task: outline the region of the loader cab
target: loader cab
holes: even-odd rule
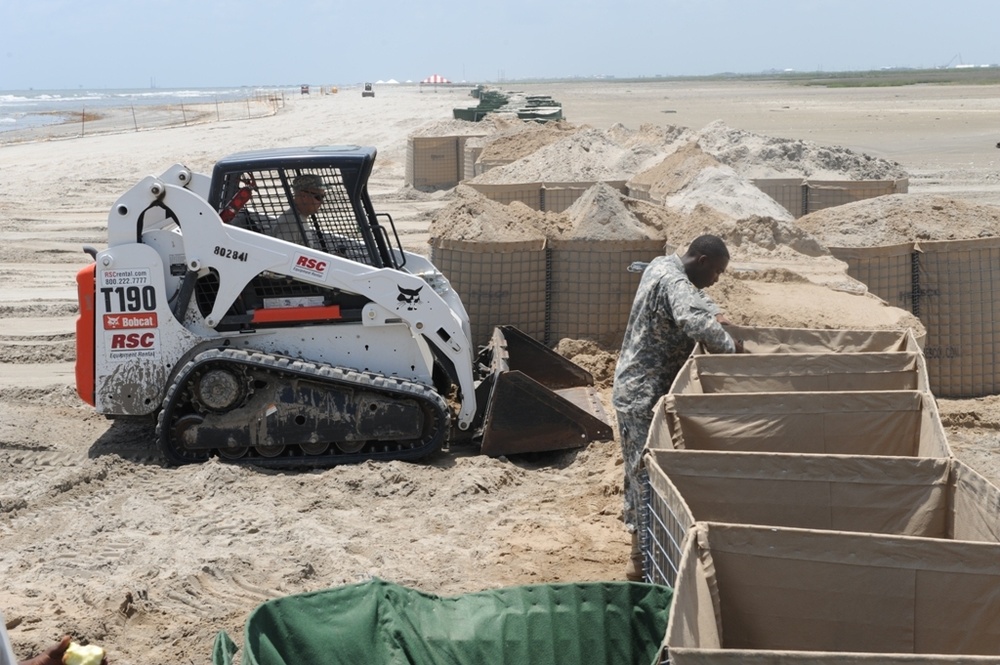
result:
[[[355,146],[320,146],[316,147],[274,149],[238,153],[220,160],[214,167],[208,199],[227,223],[378,268],[401,268],[401,246],[390,215],[375,213],[367,189],[367,184],[376,156],[376,148]]]

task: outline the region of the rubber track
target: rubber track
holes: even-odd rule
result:
[[[450,409],[442,396],[428,386],[401,378],[347,369],[259,352],[229,349],[214,349],[200,353],[183,367],[168,390],[157,420],[156,434],[160,447],[168,462],[173,465],[202,462],[217,454],[216,450],[188,451],[179,449],[170,436],[176,408],[186,394],[187,383],[199,367],[208,364],[233,363],[247,368],[253,373],[265,373],[276,377],[305,378],[315,382],[349,387],[418,401],[424,405],[424,412],[433,414],[433,423],[425,428],[426,436],[418,445],[402,445],[397,442],[370,442],[357,453],[345,453],[337,449],[334,443],[324,455],[307,455],[291,444],[279,457],[262,457],[252,448],[242,457],[234,460],[218,456],[221,461],[278,468],[299,467],[324,467],[373,460],[406,460],[424,457],[440,448],[450,428]]]

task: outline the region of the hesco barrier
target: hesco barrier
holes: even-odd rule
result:
[[[465,172],[465,152],[464,147],[467,140],[484,135],[463,135],[457,136],[413,137],[408,138],[405,175],[404,183],[418,189],[447,189],[455,186],[463,179]]]
[[[534,210],[550,212],[563,212],[579,199],[585,192],[599,182],[603,182],[623,193],[627,192],[625,181],[591,181],[587,182],[557,183],[545,182],[505,184],[465,183],[490,200],[506,204],[516,201],[523,203]]]
[[[486,185],[466,182],[467,186],[471,187],[490,200],[504,204],[508,204],[516,201],[520,202],[534,210],[543,210],[542,194],[543,190],[540,183],[523,183]]]
[[[755,179],[751,181],[756,187],[776,201],[797,218],[805,215],[807,196],[807,188],[806,181],[800,178],[791,179]]]
[[[473,343],[478,346],[488,344],[494,326],[507,324],[512,325],[539,341],[544,341],[546,334],[546,290],[548,282],[548,258],[544,240],[497,243],[474,242],[449,239],[431,239],[431,261],[448,279],[461,298],[469,316]]]
[[[951,455],[933,396],[921,391],[860,391],[846,392],[804,392],[685,394],[666,394],[657,403],[647,445],[651,449],[667,449],[906,457],[947,457]]]
[[[464,154],[463,158],[464,164],[462,180],[469,180],[480,174],[482,171],[477,170],[477,161],[484,149],[484,145],[476,145],[477,141],[467,141],[464,148]]]
[[[901,330],[867,330],[747,327],[731,325],[728,329],[734,337],[748,341],[754,354],[815,353],[856,353],[879,352],[922,352],[922,344],[911,329]],[[696,345],[693,355],[702,355],[709,353],[700,345]]]
[[[1000,543],[1000,490],[972,469],[954,458],[917,458],[805,455],[793,454],[658,450],[647,450],[644,461],[649,474],[651,504],[655,518],[650,522],[649,582],[674,586],[684,542],[695,522],[718,522],[873,533]]]
[[[920,319],[926,330],[925,353],[932,392],[941,397],[975,397],[1000,393],[1000,334],[997,330],[1000,314],[997,298],[1000,293],[1000,237],[973,240],[931,241],[870,248],[829,248],[833,254],[848,264],[848,274],[866,284],[871,292],[893,305],[909,311]]]
[[[823,330],[740,327],[731,332],[746,341],[751,355],[708,355],[697,346],[668,391],[657,403],[643,459],[645,471],[640,535],[646,582],[674,585],[676,593],[659,662],[677,665],[754,664],[939,663],[997,662],[1000,657],[1000,632],[994,626],[1000,603],[1000,489],[952,455],[930,386],[929,363],[912,331]],[[916,303],[936,296],[919,288]]]
[[[607,241],[579,240],[553,240],[548,243],[550,256],[549,305],[546,341],[551,342],[567,337],[589,339],[610,346],[620,346],[626,325],[642,273],[629,273],[626,269],[633,261],[648,262],[665,252],[664,242],[659,240]]]
[[[739,664],[770,665],[842,664],[995,663],[1000,652],[1000,633],[995,622],[1000,609],[1000,544],[870,534],[726,524],[708,522],[696,524],[683,553],[665,641],[666,654],[673,665]]]
[[[488,344],[493,327],[503,324],[513,325],[544,344],[553,344],[563,338],[588,339],[613,347],[620,344],[641,274],[628,272],[627,267],[634,261],[647,262],[673,249],[660,240],[618,241],[523,241],[504,243],[489,243],[431,238],[431,260],[449,280],[462,299],[469,315],[474,344]]]
[[[752,184],[779,203],[797,218],[827,208],[885,195],[908,193],[908,179],[843,181],[814,180],[792,178],[794,179],[753,179]]]
[[[930,391],[925,359],[920,352],[904,352],[741,354],[694,355],[687,360],[678,373],[670,389],[670,393],[683,394],[832,391],[877,390],[911,390]]]

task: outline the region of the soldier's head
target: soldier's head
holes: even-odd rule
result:
[[[730,258],[729,252],[724,242],[720,237],[713,235],[702,235],[692,241],[682,259],[686,275],[697,288],[702,289],[714,285],[727,268]]]
[[[292,181],[293,201],[300,214],[309,215],[315,214],[321,206],[326,195],[325,184],[321,176],[314,174],[304,174],[298,176]]]

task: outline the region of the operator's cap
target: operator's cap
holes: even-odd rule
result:
[[[321,176],[317,174],[305,174],[297,176],[293,179],[292,184],[293,189],[297,191],[305,189],[324,190],[326,186]]]

